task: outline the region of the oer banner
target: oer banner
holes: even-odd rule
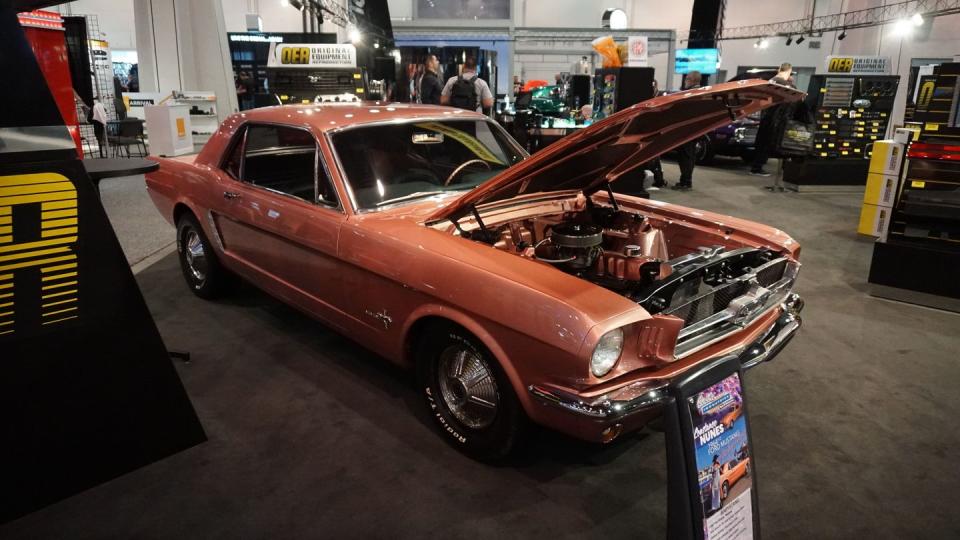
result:
[[[890,58],[879,56],[849,56],[831,55],[826,57],[827,73],[859,75],[884,75],[890,73]]]

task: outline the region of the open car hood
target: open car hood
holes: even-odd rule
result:
[[[747,80],[720,84],[659,97],[634,105],[559,141],[527,159],[509,168],[431,215],[427,221],[432,222],[463,217],[474,206],[532,193],[578,189],[589,195],[654,158],[670,150],[732,121],[777,104],[802,100],[805,94],[795,89],[761,80]]]

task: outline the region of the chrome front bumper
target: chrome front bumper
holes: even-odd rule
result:
[[[535,385],[528,386],[528,391],[543,404],[557,407],[582,417],[600,421],[615,421],[632,414],[660,406],[668,400],[671,381],[666,379],[648,379],[619,388],[614,392],[588,402],[573,394],[556,389]],[[798,313],[803,309],[804,303],[798,294],[792,293],[780,304],[781,314],[774,323],[761,334],[760,338],[735,354],[739,357],[743,369],[747,370],[763,362],[772,360],[794,336],[803,323]]]

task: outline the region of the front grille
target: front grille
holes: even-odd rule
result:
[[[675,293],[688,297],[687,301],[667,309],[662,313],[675,316],[684,320],[684,326],[688,326],[701,321],[727,308],[733,300],[745,294],[749,289],[749,283],[737,281],[728,283],[712,288],[700,281],[696,282],[698,290],[696,295],[691,297],[686,294],[689,290],[688,286],[682,287]]]
[[[781,259],[757,271],[757,281],[761,286],[768,287],[783,278],[787,265],[787,259]]]
[[[685,277],[685,282],[674,291],[669,307],[664,310],[664,314],[675,316],[684,320],[684,327],[693,325],[728,308],[732,301],[748,293],[754,283],[764,287],[769,287],[783,278],[787,265],[787,259],[779,259],[762,264],[756,271],[755,279],[744,279],[754,272],[751,268],[745,268],[745,275],[738,278],[731,278],[718,284],[706,282],[716,278],[704,273]]]

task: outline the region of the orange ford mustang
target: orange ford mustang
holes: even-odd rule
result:
[[[607,442],[656,418],[672,379],[716,357],[738,354],[746,368],[773,357],[799,328],[802,301],[791,291],[799,268],[797,243],[782,231],[744,220],[614,193],[611,185],[652,158],[731,121],[772,105],[802,99],[800,91],[761,81],[738,81],[651,99],[598,122],[530,157],[496,124],[480,114],[442,107],[371,103],[299,105],[257,109],[230,116],[197,156],[159,159],[160,171],[147,175],[147,188],[159,211],[175,225],[183,277],[197,295],[208,298],[222,292],[226,274],[234,274],[351,337],[390,360],[417,369],[422,393],[442,435],[468,454],[485,459],[504,456],[517,444],[527,419],[585,440]]]

